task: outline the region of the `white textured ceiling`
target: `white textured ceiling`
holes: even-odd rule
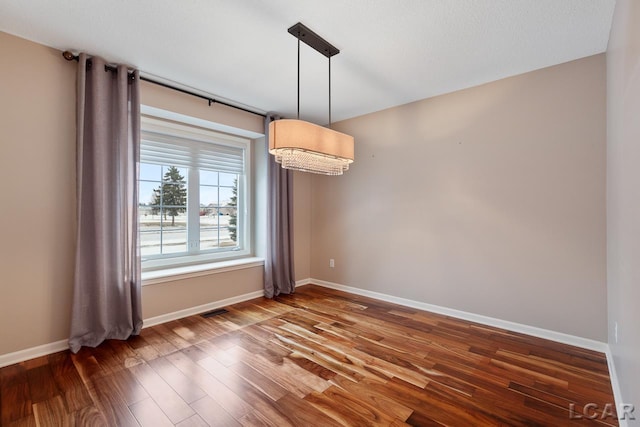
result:
[[[302,22],[342,51],[332,59],[332,83],[333,121],[344,119],[599,53],[606,51],[615,0],[244,0],[0,0],[0,30],[62,50],[83,51],[137,67],[148,76],[161,77],[261,111],[272,111],[295,118],[297,39],[286,31],[292,24]],[[324,124],[328,119],[328,75],[326,58],[303,44],[301,59],[301,118]],[[20,59],[3,57],[3,61]]]

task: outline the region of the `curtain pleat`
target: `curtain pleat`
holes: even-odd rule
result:
[[[267,201],[267,246],[265,264],[264,287],[266,298],[272,298],[277,295],[295,293],[295,279],[293,257],[293,171],[282,168],[267,151],[268,188]],[[265,135],[268,140],[269,123],[279,117],[267,115],[265,122]]]
[[[139,76],[137,70],[130,74],[126,66],[118,66],[116,71],[107,70],[105,61],[98,57],[88,58],[86,54],[80,54],[77,78],[77,211],[76,257],[71,325],[69,345],[74,354],[83,346],[95,347],[107,339],[125,339],[140,332],[142,325],[140,264],[137,223],[140,121]]]

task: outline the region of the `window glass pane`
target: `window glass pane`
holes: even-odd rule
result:
[[[220,238],[220,247],[232,247],[236,246],[236,242],[231,239],[230,230],[228,223],[229,223],[229,216],[221,216],[220,227],[220,234],[219,232]]]
[[[158,210],[162,213],[161,223],[162,221],[162,226],[165,230],[172,227],[187,227],[187,210],[186,206],[172,206],[170,207],[162,207]]]
[[[216,248],[218,247],[218,236],[219,214],[219,209],[215,206],[210,206],[208,207],[201,207],[200,212],[200,250],[204,250]],[[217,194],[217,187],[215,187],[216,192]]]
[[[200,207],[217,207],[218,203],[218,187],[204,186],[200,186]]]
[[[153,183],[155,182],[139,182],[139,201],[140,205],[148,205],[153,203],[154,199],[153,194],[154,194],[153,190],[159,187],[159,182]]]
[[[162,233],[162,254],[173,254],[187,251],[187,230],[186,225],[182,226],[174,226],[164,227]],[[181,221],[180,224],[186,224],[186,221]],[[176,219],[176,225],[178,222]]]
[[[161,234],[160,229],[155,230],[143,231],[141,228],[140,233],[140,244],[141,256],[160,255],[161,253],[161,249],[160,238]]]
[[[220,185],[223,186],[227,186],[232,187],[234,186],[234,182],[237,178],[238,174],[220,173]]]
[[[218,172],[216,172],[201,170],[200,173],[200,184],[203,185],[218,185]]]
[[[160,230],[161,224],[160,207],[152,205],[140,205],[138,214],[139,216],[139,227],[141,232]]]
[[[149,164],[145,163],[140,163],[140,180],[143,181],[147,180],[158,181],[162,178],[162,173],[160,165]]]
[[[186,206],[177,206],[173,207],[162,207],[160,210],[161,215],[162,241],[162,254],[173,254],[187,251],[187,223]]]
[[[203,250],[219,248],[232,248],[237,246],[238,237],[237,222],[237,186],[238,176],[235,174],[219,173],[220,181],[220,186],[206,185],[200,184],[200,249]]]
[[[157,188],[160,189],[162,194],[161,203],[163,207],[174,206],[185,206],[187,202],[187,189],[185,184],[179,183],[168,183],[166,182]],[[174,216],[179,213],[181,213],[179,209],[175,210],[172,213]],[[159,198],[159,191],[155,193],[158,194],[155,198]]]
[[[226,227],[225,233],[221,233],[221,246],[237,246],[238,239],[239,235],[239,231],[237,227],[237,207],[226,207],[226,214],[223,218],[225,223]]]
[[[205,250],[218,248],[218,228],[206,227],[200,227],[200,249]]]
[[[221,206],[225,206],[234,205],[238,202],[237,201],[234,197],[234,192],[233,188],[225,187],[220,187],[220,202]]]
[[[141,167],[141,177],[144,169],[145,177],[151,178],[151,174],[155,173],[154,181],[140,181],[139,186],[140,209],[139,213],[141,256],[147,256],[182,253],[187,252],[187,169],[168,166],[145,165],[145,168]]]

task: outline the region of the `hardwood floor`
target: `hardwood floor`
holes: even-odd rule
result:
[[[77,355],[61,352],[0,369],[0,425],[5,426],[208,426],[268,425],[277,426],[387,425],[521,425],[571,426],[583,424],[617,425],[607,365],[604,354],[310,285],[299,288],[295,295],[269,300],[261,298],[227,307],[228,313],[209,318],[194,316],[144,329],[140,335],[125,342],[111,340],[94,349],[83,348]],[[587,414],[595,419],[578,418],[588,403]]]

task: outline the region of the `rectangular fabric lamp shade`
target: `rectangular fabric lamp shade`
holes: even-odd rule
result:
[[[272,121],[269,126],[269,151],[284,168],[329,175],[341,175],[354,160],[354,137],[306,121],[290,119]]]

